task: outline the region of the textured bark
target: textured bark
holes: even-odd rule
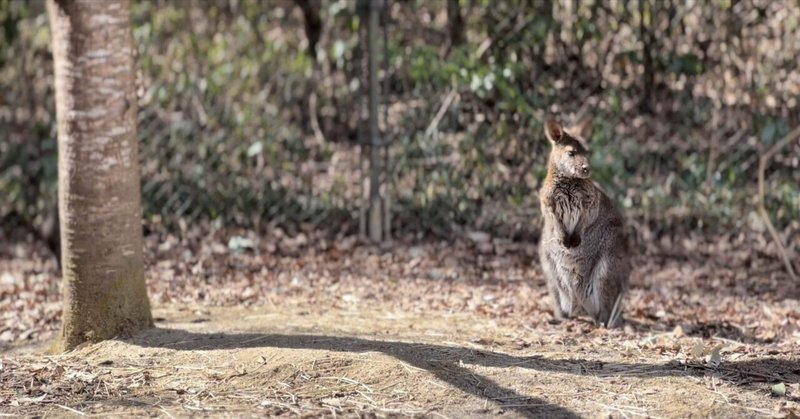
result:
[[[295,0],[295,2],[302,11],[304,18],[305,31],[308,42],[308,54],[312,59],[316,60],[316,48],[322,32],[322,21],[319,12],[321,5],[319,0]]]
[[[463,44],[466,39],[464,29],[464,21],[458,0],[447,0],[447,7],[448,27],[451,47]]]
[[[133,47],[129,2],[125,0],[48,0],[47,4],[53,43],[59,159],[59,205],[61,230],[64,306],[60,338],[55,350],[69,350],[86,341],[92,342],[129,334],[138,329],[153,326],[143,271],[140,183],[136,126],[136,108]]]

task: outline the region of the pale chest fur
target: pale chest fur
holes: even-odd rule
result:
[[[550,217],[546,217],[546,223],[556,221],[562,226],[565,234],[572,234],[582,225],[588,225],[597,215],[597,205],[598,197],[593,185],[589,182],[575,181],[565,181],[561,182],[554,182],[553,186],[543,191],[542,202],[544,211],[549,213]]]
[[[542,238],[543,242],[540,251],[543,257],[552,262],[551,268],[555,278],[562,283],[563,291],[570,295],[564,302],[585,299],[574,294],[577,292],[583,294],[589,291],[582,288],[589,280],[586,266],[584,246],[566,247],[565,242],[573,234],[583,239],[586,228],[596,221],[598,216],[599,200],[598,193],[591,181],[583,181],[567,180],[562,182],[550,182],[549,187],[543,189],[540,196],[545,220]]]

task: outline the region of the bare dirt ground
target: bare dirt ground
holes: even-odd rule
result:
[[[148,238],[148,279],[157,327],[137,335],[83,347],[62,356],[43,353],[57,328],[60,305],[56,267],[44,249],[23,239],[0,247],[0,348],[0,416],[230,417],[271,416],[388,417],[798,417],[800,413],[800,312],[796,284],[790,283],[768,242],[755,235],[699,236],[664,239],[638,255],[623,329],[608,331],[581,318],[554,325],[533,245],[509,242],[474,233],[449,242],[401,240],[382,248],[360,244],[348,237],[331,239],[308,232],[290,236],[274,230],[262,235],[214,229]]]

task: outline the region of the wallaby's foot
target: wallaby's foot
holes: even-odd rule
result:
[[[560,301],[556,300],[553,303],[553,323],[556,324],[560,323],[570,318],[570,313],[564,310],[562,306]]]
[[[561,324],[572,319],[572,316],[556,311],[555,311],[552,319],[549,323],[554,325]]]
[[[613,329],[622,327],[624,324],[624,320],[621,315],[613,319],[601,320],[595,319],[595,325],[603,327],[607,329]]]
[[[605,327],[611,329],[617,328],[620,328],[624,326],[625,322],[624,317],[620,316],[615,319],[610,321],[612,322]]]
[[[615,299],[613,305],[609,311],[605,311],[596,317],[595,318],[595,322],[609,329],[624,326],[624,320],[622,310],[623,293],[619,293]]]
[[[554,288],[552,298],[553,317],[559,322],[569,319],[573,316],[573,312],[575,307],[573,302],[570,298],[569,294],[555,287]]]

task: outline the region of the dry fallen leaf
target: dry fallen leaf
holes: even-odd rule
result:
[[[705,348],[702,340],[698,340],[692,348],[690,354],[693,358],[698,358],[702,357],[705,351]]]
[[[712,367],[713,368],[718,368],[721,363],[721,358],[720,351],[722,347],[722,345],[721,345],[714,348],[709,356],[708,361],[708,366]]]
[[[676,338],[680,338],[684,336],[685,336],[685,334],[681,325],[678,325],[674,328],[673,333]]]

